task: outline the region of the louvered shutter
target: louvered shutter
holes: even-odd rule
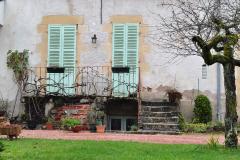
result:
[[[137,87],[138,83],[138,71],[139,73],[138,66],[138,54],[139,36],[139,25],[137,24],[126,24],[126,31],[127,39],[126,46],[127,64],[130,68],[130,72],[128,78],[129,83],[129,87],[128,89],[130,93],[130,94],[136,92]]]
[[[47,79],[48,86],[47,91],[51,93],[55,92],[67,95],[70,94],[74,94],[74,90],[73,86],[75,81],[75,72],[76,50],[76,26],[74,25],[49,25],[48,28],[48,67],[65,67],[65,69],[64,73],[48,73],[48,81]]]
[[[74,68],[75,67],[76,55],[76,26],[74,25],[66,25],[68,26],[63,26],[63,40],[62,44],[63,48],[63,66],[66,67],[70,67]]]
[[[61,55],[61,28],[63,28],[59,25],[49,25],[48,28],[48,66],[60,67],[62,65],[61,60],[62,62]]]
[[[113,38],[112,36],[113,42],[112,40],[113,46],[113,51],[112,49],[113,55],[113,67],[115,67],[122,66],[120,67],[126,66],[126,62],[125,41],[126,36],[125,35],[125,25],[123,24],[114,24],[113,27]]]
[[[128,96],[133,93],[136,92],[138,81],[138,39],[139,29],[138,24],[114,24],[113,27],[113,38],[112,36],[113,42],[112,40],[113,47],[112,53],[113,61],[112,66],[115,67],[130,67],[130,72],[128,73],[113,73],[112,75],[113,87],[113,96],[118,97],[124,97]]]
[[[63,31],[62,42],[62,46],[63,64],[64,68],[65,66],[64,85],[64,91],[67,93],[65,94],[70,94],[70,95],[75,93],[74,85],[75,81],[75,72],[76,54],[76,26],[74,25],[64,25],[62,29]]]
[[[62,67],[62,43],[62,26],[60,25],[49,25],[48,28],[48,58],[47,63],[48,61],[48,67]],[[48,73],[47,76],[47,92],[50,93],[57,93],[62,91],[58,89],[63,86],[63,82],[61,79],[62,74],[61,76],[59,73]]]
[[[126,39],[125,41],[126,36],[125,35],[126,33],[124,24],[113,24],[113,28],[112,45],[113,43],[112,50],[112,67],[122,67],[126,66],[126,56],[125,47]],[[125,79],[123,73],[114,73],[112,74],[113,88],[113,95],[116,97],[122,97],[127,95],[127,89],[125,85],[124,84]]]

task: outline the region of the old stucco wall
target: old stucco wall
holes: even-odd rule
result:
[[[168,87],[176,88],[184,93],[181,109],[186,117],[190,120],[192,116],[192,112],[193,100],[196,95],[198,87],[198,78],[199,80],[199,90],[210,97],[215,107],[216,105],[216,65],[208,67],[208,75],[207,79],[201,79],[201,67],[203,63],[200,57],[189,57],[169,62],[172,56],[159,52],[162,49],[152,44],[147,36],[151,34],[158,22],[157,15],[153,13],[166,14],[167,12],[162,9],[158,0],[120,0],[113,0],[103,1],[102,18],[102,24],[100,24],[100,0],[17,0],[7,0],[5,8],[5,18],[4,27],[0,28],[0,36],[1,40],[0,47],[0,92],[4,98],[12,102],[15,98],[17,88],[12,78],[12,72],[6,66],[6,52],[10,49],[17,49],[19,50],[28,49],[32,52],[30,56],[30,62],[31,66],[42,66],[46,64],[47,44],[47,36],[46,24],[54,22],[53,18],[49,20],[49,17],[58,16],[64,16],[67,24],[70,16],[70,18],[79,17],[81,22],[74,23],[79,24],[77,40],[78,45],[77,51],[78,55],[77,62],[78,66],[97,65],[111,66],[111,27],[113,22],[135,22],[140,23],[140,54],[139,63],[141,74],[142,95],[143,99],[161,100],[166,98],[165,91]],[[90,40],[94,33],[97,35],[97,44],[93,45]],[[223,83],[221,87],[223,92]]]

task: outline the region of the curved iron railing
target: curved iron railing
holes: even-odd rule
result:
[[[67,96],[103,96],[126,97],[137,97],[138,87],[139,68],[133,67],[123,67],[113,68],[109,66],[88,66],[86,67],[78,67],[74,68],[70,67],[61,68],[55,67],[34,67],[30,68],[28,74],[27,78],[24,83],[23,90],[25,96],[42,96],[46,95]]]

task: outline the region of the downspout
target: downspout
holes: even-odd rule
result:
[[[216,109],[217,113],[216,117],[217,115],[217,120],[220,121],[222,120],[221,109],[221,70],[220,63],[217,63],[216,73],[217,83],[216,90],[217,94],[216,95],[217,102]],[[221,0],[216,0],[217,10],[217,14],[220,14]]]
[[[222,120],[221,111],[221,70],[220,65],[221,64],[217,63],[217,68],[216,72],[217,84],[216,89],[217,87],[217,92],[216,97],[217,95],[216,99],[217,97],[217,106],[216,104],[217,112],[217,120],[220,121]]]
[[[103,10],[103,0],[100,0],[100,24],[102,24],[103,18],[103,14],[102,16]]]

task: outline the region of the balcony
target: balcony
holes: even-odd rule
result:
[[[136,98],[138,91],[139,68],[133,67],[115,67],[113,68],[109,66],[88,66],[86,67],[79,67],[75,68],[67,67],[39,67],[31,68],[28,73],[28,76],[24,84],[23,90],[24,92],[24,96],[49,96],[47,95],[56,96],[78,96],[85,97],[89,96],[114,97],[131,97]]]
[[[5,2],[4,0],[0,0],[0,27],[2,27],[4,23],[4,10],[5,6],[4,8]]]

